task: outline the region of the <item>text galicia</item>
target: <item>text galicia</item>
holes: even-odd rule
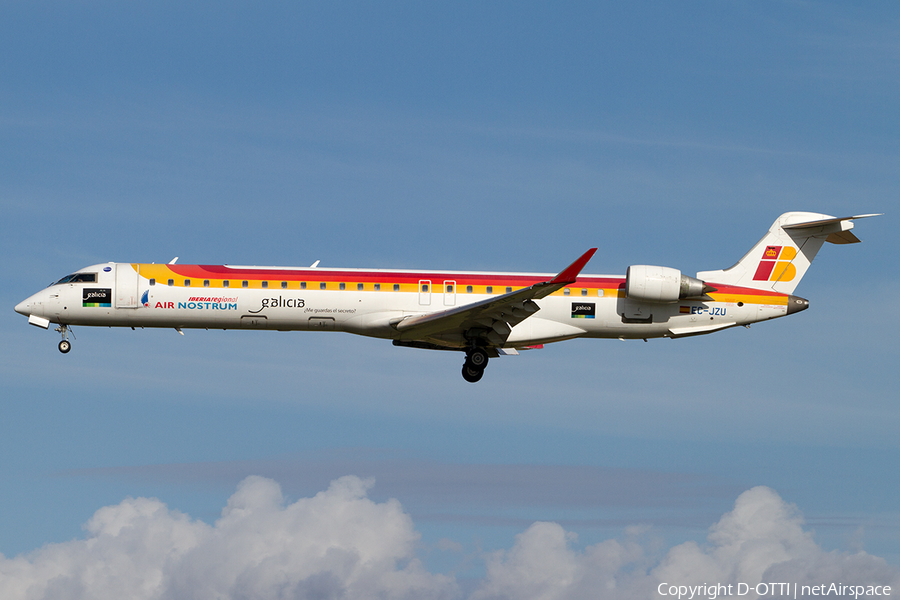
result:
[[[281,296],[276,297],[261,299],[261,306],[257,311],[248,311],[254,314],[258,313],[267,308],[303,308],[305,305],[305,300],[296,298],[285,298]]]

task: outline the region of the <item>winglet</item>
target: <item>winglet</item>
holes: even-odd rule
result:
[[[591,248],[575,261],[561,272],[553,279],[548,282],[551,284],[561,284],[563,285],[575,282],[578,275],[597,250],[597,248]]]

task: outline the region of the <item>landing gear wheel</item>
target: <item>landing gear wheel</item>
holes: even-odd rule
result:
[[[486,367],[489,359],[486,351],[480,348],[475,348],[467,354],[467,362],[474,368],[482,370]]]
[[[485,370],[471,366],[467,360],[462,369],[462,375],[465,380],[470,383],[475,383],[479,381],[483,376]]]
[[[66,324],[59,324],[61,325],[54,330],[62,334],[62,340],[58,346],[59,351],[64,354],[69,352],[71,348],[71,344],[68,340],[69,333],[72,333],[74,339],[74,334]]]

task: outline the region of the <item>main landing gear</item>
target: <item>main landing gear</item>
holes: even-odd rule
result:
[[[68,336],[71,331],[67,325],[62,324],[54,330],[62,334],[63,338],[58,345],[59,351],[64,354],[69,352],[71,349],[71,344],[68,339]],[[71,334],[74,340],[74,333]]]
[[[467,352],[466,360],[462,368],[462,376],[468,382],[473,383],[477,382],[482,378],[489,359],[486,351],[481,348],[474,348]]]

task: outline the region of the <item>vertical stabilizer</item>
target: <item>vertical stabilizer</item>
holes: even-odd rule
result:
[[[852,220],[878,215],[869,214],[838,218],[818,213],[800,212],[789,212],[780,216],[761,240],[736,265],[724,270],[698,272],[697,278],[712,284],[719,283],[774,291],[787,294],[792,294],[825,241],[837,244],[856,243],[860,241],[850,230],[854,228]]]

